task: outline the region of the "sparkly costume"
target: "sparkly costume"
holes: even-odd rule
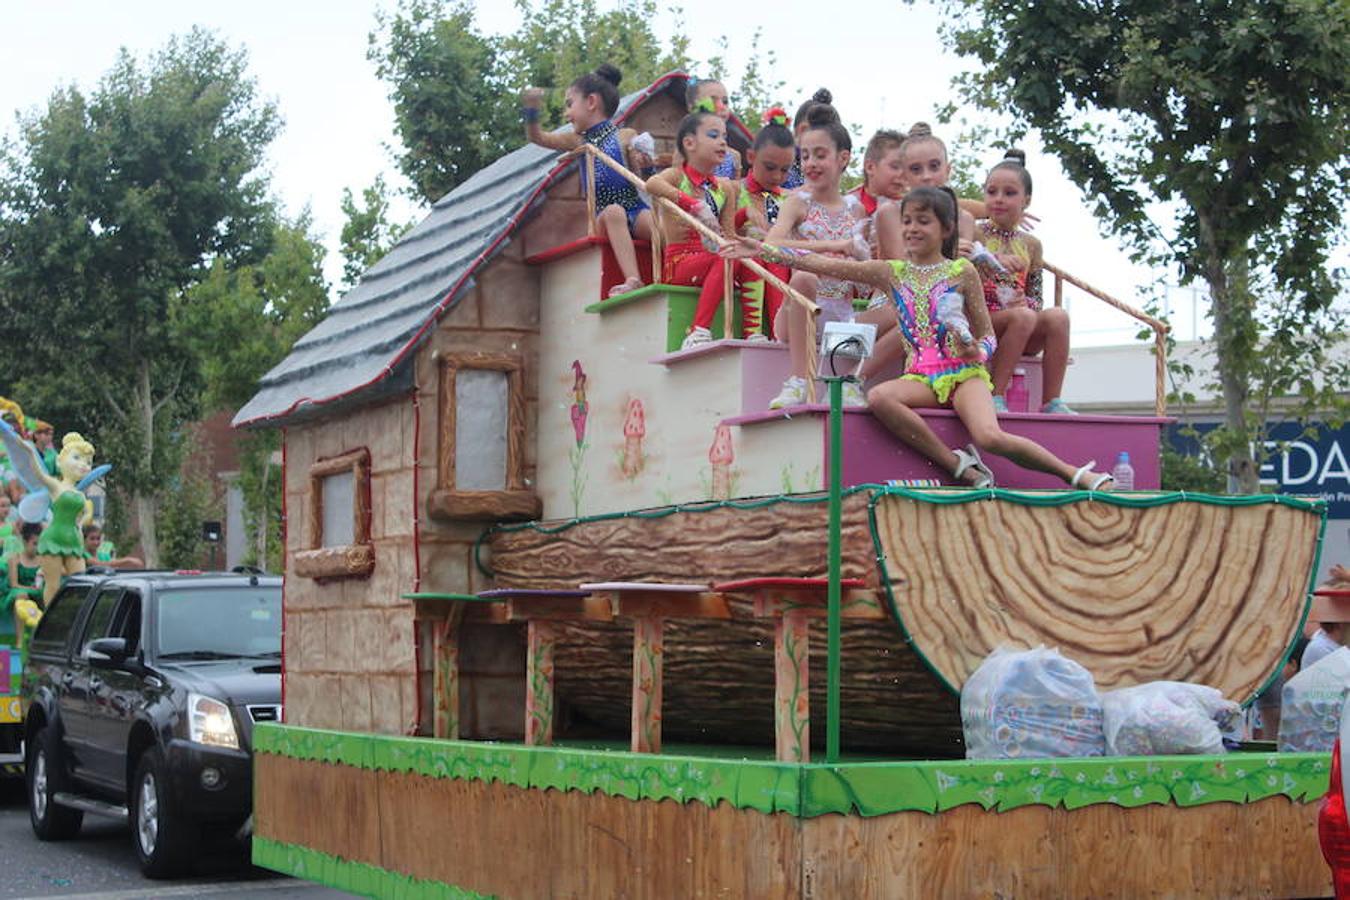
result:
[[[1010,287],[1023,291],[1028,307],[1033,310],[1040,310],[1043,304],[1042,285],[1042,272],[1039,266],[1032,268],[1032,251],[1025,236],[1019,232],[1001,230],[988,221],[982,221],[977,224],[977,239],[994,255],[1010,255],[1019,258],[1026,264],[1026,268],[1017,272],[998,272],[987,269],[982,270],[985,299],[990,311],[1002,310],[1004,306],[998,295],[1000,287]]]
[[[714,170],[713,175],[717,177],[725,178],[729,180],[736,180],[740,174],[737,170],[736,160],[729,150]]]
[[[801,167],[800,156],[800,149],[796,149],[794,161],[789,170],[782,186],[786,190],[792,190],[801,186],[805,183]]]
[[[679,285],[702,286],[693,324],[698,327],[709,328],[723,297],[725,274],[723,260],[704,246],[698,234],[691,229],[686,229],[686,240],[668,243],[665,252],[663,282]],[[682,175],[678,188],[682,196],[678,204],[688,212],[700,201],[719,221],[727,199],[723,183],[712,175],[699,172],[686,163],[682,167]],[[734,261],[731,265],[734,282],[743,287],[749,269]]]
[[[981,379],[992,389],[991,379],[984,364],[960,359],[958,341],[937,318],[937,300],[950,291],[959,290],[962,273],[972,265],[966,259],[958,259],[925,266],[915,265],[906,261],[889,261],[895,278],[890,292],[897,308],[900,329],[910,347],[909,360],[901,379],[918,381],[931,386],[940,404],[946,404],[957,385],[969,379]],[[996,345],[991,334],[980,340],[984,360],[991,358]]]
[[[794,230],[798,239],[812,241],[834,241],[853,238],[854,226],[865,217],[861,202],[854,195],[844,195],[842,208],[833,211],[818,202],[805,190],[796,195],[806,204],[806,211]],[[821,326],[830,321],[852,322],[854,314],[852,302],[856,286],[851,282],[828,276],[820,276],[816,302],[822,308],[818,322]],[[845,258],[845,254],[831,252],[820,254],[832,258]]]
[[[766,336],[772,337],[772,324],[783,299],[781,291],[752,272],[748,272],[742,284],[742,305],[744,330],[748,335],[760,329],[761,322]],[[770,229],[775,224],[786,195],[783,188],[767,188],[759,184],[751,172],[742,182],[735,222],[737,233],[763,240],[765,235],[749,224],[749,214],[752,208],[762,213]],[[771,272],[785,282],[791,275],[785,266],[766,265]],[[696,315],[695,324],[700,324]]]
[[[597,213],[611,205],[617,205],[625,209],[630,231],[634,228],[638,215],[648,207],[639,196],[635,187],[618,173],[597,160],[592,166],[595,180],[596,208]],[[581,138],[621,165],[626,165],[617,127],[611,120],[607,119],[587,129],[581,134]],[[586,176],[587,168],[583,166],[582,171],[583,189]]]

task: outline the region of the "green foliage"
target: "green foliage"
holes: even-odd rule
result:
[[[707,61],[706,70],[705,77],[721,79],[727,87],[734,112],[752,133],[758,130],[765,111],[775,106],[782,106],[791,117],[796,111],[784,98],[785,81],[774,74],[780,70],[777,52],[771,47],[766,50],[761,47],[763,36],[761,28],[756,28],[751,37],[747,48],[738,47],[737,52],[745,61],[739,77],[733,75],[726,60],[730,51],[729,40],[725,35],[717,41],[718,52]]]
[[[66,428],[73,424],[94,438],[100,458],[117,466],[109,485],[142,500],[168,488],[181,458],[180,426],[196,416],[203,377],[194,351],[199,339],[186,329],[194,286],[214,269],[260,264],[273,248],[275,218],[263,161],[281,122],[273,105],[258,98],[243,54],[202,30],[174,39],[142,64],[124,51],[91,94],[69,86],[54,92],[45,108],[21,120],[18,138],[6,146],[0,164],[0,294],[8,298],[3,344],[26,352],[6,354],[6,369],[19,395]],[[139,523],[149,562],[157,562],[154,517]]]
[[[1073,0],[1046,7],[991,0],[949,0],[948,43],[983,66],[960,80],[966,98],[1014,117],[1013,138],[1033,127],[1111,230],[1129,242],[1136,258],[1177,268],[1184,284],[1199,278],[1208,284],[1215,327],[1216,381],[1224,401],[1226,435],[1218,439],[1241,490],[1257,490],[1256,464],[1251,455],[1253,400],[1293,393],[1303,415],[1337,400],[1314,375],[1330,375],[1326,353],[1344,323],[1333,307],[1341,274],[1328,266],[1328,249],[1344,238],[1346,201],[1350,198],[1350,5],[1309,0],[1210,0],[1172,5],[1133,0],[1106,5]],[[1162,227],[1150,215],[1150,203],[1171,203],[1175,221]]]
[[[377,15],[377,30],[369,36],[368,59],[375,63],[377,76],[389,85],[402,149],[397,158],[398,167],[413,185],[419,198],[431,203],[520,142],[515,113],[516,103],[501,75],[499,42],[478,34],[473,19],[473,4],[467,0],[450,3],[439,0],[403,0],[392,15],[383,11]]]
[[[1227,479],[1223,472],[1215,467],[1202,456],[1183,452],[1171,446],[1164,441],[1161,448],[1161,489],[1167,491],[1181,491],[1219,494],[1225,492]]]
[[[222,509],[213,501],[211,487],[206,475],[193,467],[189,463],[177,472],[168,485],[172,500],[161,505],[159,515],[160,564],[168,568],[183,569],[207,568],[210,558],[210,546],[202,540],[202,524],[209,520],[222,520]]]
[[[274,461],[281,448],[281,434],[276,428],[247,433],[240,440],[240,486],[245,508],[246,547],[243,559],[244,564],[257,565],[270,572],[284,572],[283,511],[283,477],[280,465]]]
[[[350,189],[344,188],[341,203],[342,212],[346,218],[340,233],[340,250],[343,260],[343,281],[340,289],[344,292],[354,287],[364,273],[384,256],[411,227],[412,223],[396,224],[389,221],[389,199],[387,186],[382,175],[377,176],[373,184],[362,191],[362,205],[358,206]]]

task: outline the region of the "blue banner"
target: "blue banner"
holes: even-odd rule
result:
[[[1350,519],[1350,423],[1336,430],[1318,422],[1305,434],[1305,427],[1296,422],[1269,423],[1263,443],[1267,455],[1259,470],[1262,487],[1281,493],[1308,498],[1320,498],[1327,502],[1331,519]],[[1195,454],[1199,449],[1195,440],[1179,433],[1180,425],[1169,428],[1168,440],[1178,451]],[[1194,424],[1195,431],[1204,433],[1218,427],[1216,423]]]

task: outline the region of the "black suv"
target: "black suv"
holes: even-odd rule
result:
[[[25,715],[26,776],[32,829],[42,841],[74,837],[86,812],[130,819],[133,841],[145,875],[167,878],[189,868],[199,841],[208,833],[244,836],[251,827],[252,790],[251,739],[253,723],[281,719],[281,578],[266,575],[111,571],[70,576],[50,605],[31,640],[21,693]]]

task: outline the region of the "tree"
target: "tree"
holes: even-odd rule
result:
[[[340,232],[340,249],[343,259],[343,281],[340,289],[344,292],[354,287],[364,273],[384,256],[411,227],[411,223],[394,224],[389,221],[389,205],[388,188],[381,174],[373,184],[362,191],[362,205],[358,206],[350,189],[344,188],[340,207],[346,219]]]
[[[188,301],[182,308],[184,332],[193,336],[192,350],[198,362],[205,387],[201,404],[204,411],[239,408],[254,394],[259,378],[284,358],[296,341],[322,320],[329,306],[329,290],[322,272],[325,250],[319,238],[312,233],[312,222],[307,209],[293,222],[280,221],[275,228],[271,251],[258,264],[229,268],[219,260],[189,292]],[[281,564],[281,482],[273,458],[281,444],[277,429],[264,429],[239,436],[240,475],[249,550],[246,560],[276,572]]]
[[[1171,4],[1126,0],[1108,3],[1062,0],[1048,4],[1020,4],[997,0],[948,0],[952,18],[945,37],[958,52],[977,58],[984,68],[960,80],[966,98],[1016,117],[1012,138],[1033,127],[1073,181],[1095,202],[1098,216],[1131,244],[1138,258],[1177,266],[1184,284],[1198,278],[1208,286],[1215,333],[1216,377],[1226,415],[1221,448],[1234,484],[1245,493],[1260,487],[1251,447],[1258,424],[1250,402],[1273,365],[1275,390],[1297,385],[1303,412],[1330,405],[1338,416],[1345,407],[1334,391],[1346,382],[1346,372],[1328,354],[1343,325],[1333,306],[1340,276],[1328,266],[1328,251],[1342,238],[1350,168],[1350,5],[1309,0],[1208,0]],[[1171,227],[1158,227],[1149,215],[1157,201],[1176,211]]]
[[[560,123],[564,90],[576,77],[608,61],[625,73],[622,89],[635,89],[651,83],[658,75],[687,66],[687,38],[677,34],[665,47],[651,25],[658,12],[653,0],[623,0],[616,8],[602,13],[594,0],[516,0],[523,22],[518,32],[503,37],[485,36],[478,32],[470,0],[401,0],[394,14],[378,14],[376,31],[369,36],[368,58],[375,63],[377,75],[389,85],[401,147],[396,153],[397,168],[411,181],[419,199],[433,203],[475,172],[524,142],[518,115],[519,93],[527,86],[550,88],[546,120],[552,127]]]
[[[216,265],[227,267],[261,261],[272,246],[274,218],[263,161],[265,151],[281,124],[273,104],[259,100],[242,51],[233,50],[206,31],[175,38],[143,65],[125,51],[89,96],[72,86],[55,91],[45,109],[25,119],[0,161],[0,295],[6,299],[4,346],[26,351],[6,354],[6,365],[27,393],[59,403],[62,418],[98,435],[100,458],[115,462],[117,483],[131,498],[147,563],[160,561],[156,527],[157,497],[176,472],[180,442],[170,439],[195,414],[200,383],[191,337],[182,326],[193,287]]]

